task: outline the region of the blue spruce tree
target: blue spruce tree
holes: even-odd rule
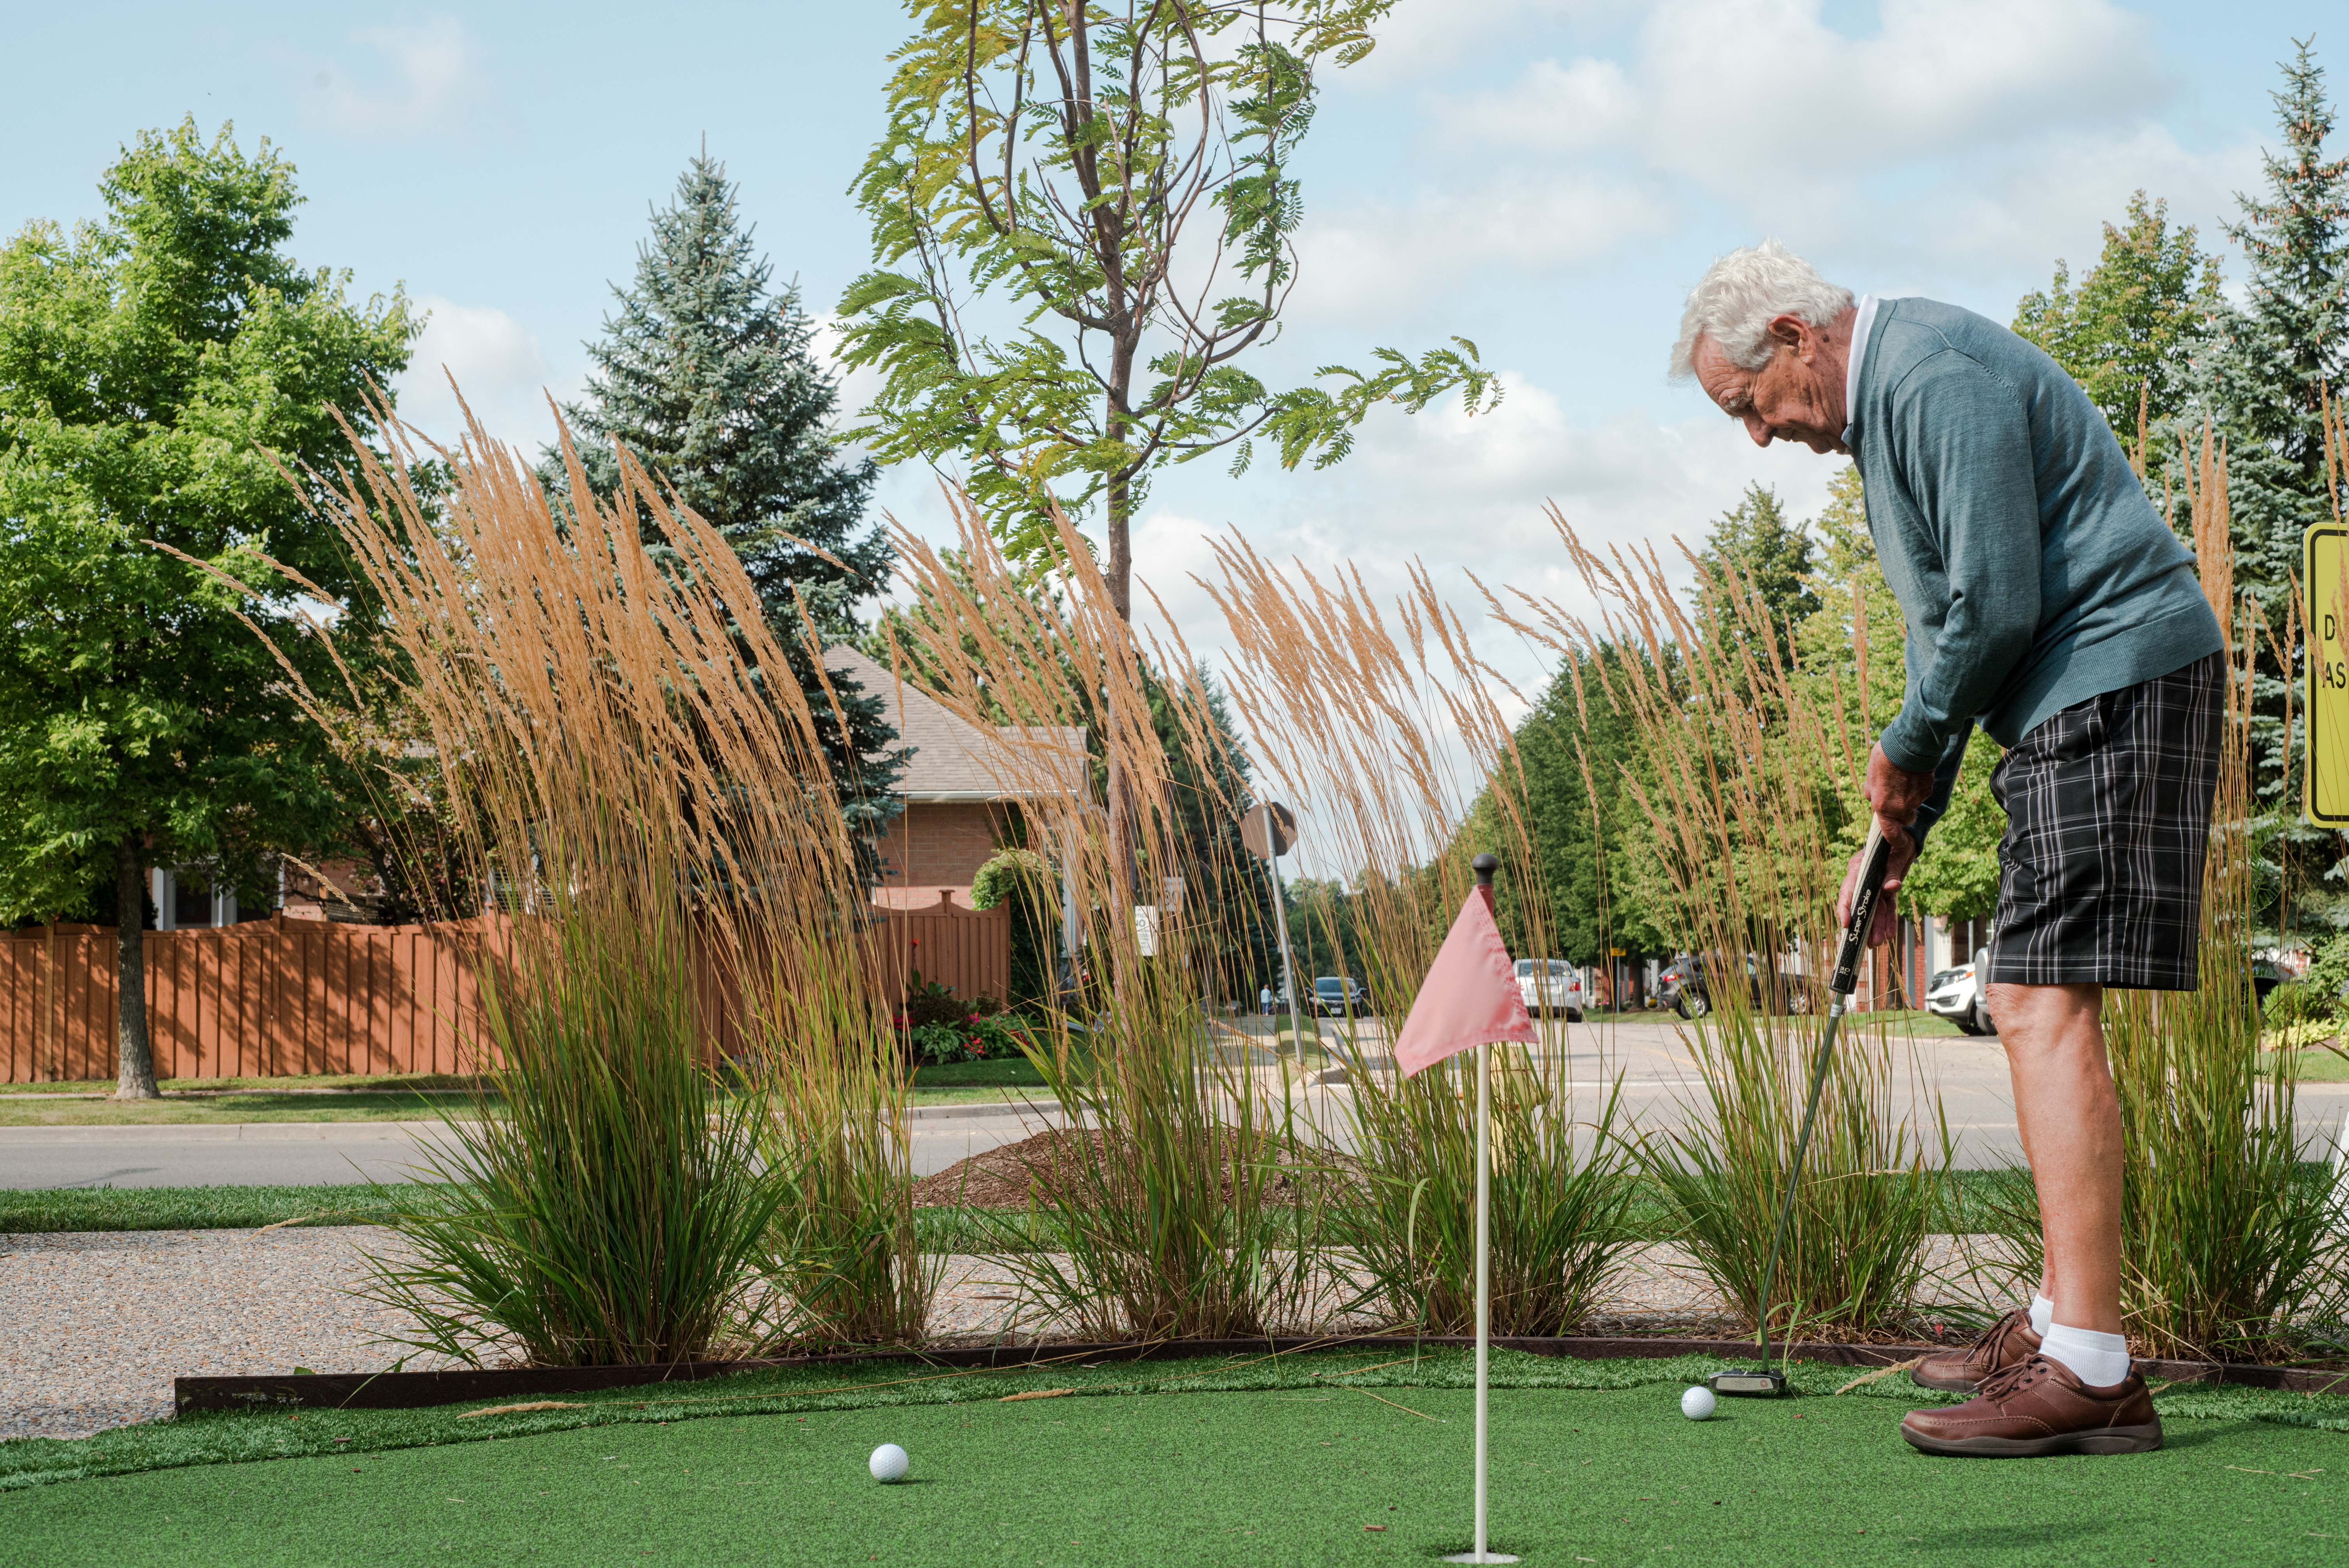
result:
[[[2282,637],[2307,527],[2333,516],[2326,489],[2321,410],[2325,389],[2340,394],[2349,365],[2349,160],[2323,157],[2335,118],[2309,41],[2300,41],[2275,102],[2284,150],[2264,155],[2265,199],[2238,196],[2243,220],[2227,229],[2249,263],[2245,304],[2220,313],[2203,358],[2205,399],[2227,446],[2237,580]],[[2341,836],[2302,821],[2300,745],[2285,724],[2284,684],[2300,676],[2274,661],[2266,637],[2247,627],[2261,647],[2254,708],[2255,787],[2270,819],[2271,852],[2282,856],[2273,887],[2282,898],[2271,913],[2282,926],[2328,918],[2349,902]]]
[[[633,285],[613,288],[619,309],[605,320],[604,341],[586,345],[595,368],[584,400],[564,406],[591,487],[607,499],[619,480],[614,440],[628,449],[733,546],[761,596],[766,617],[809,696],[828,765],[851,821],[869,842],[898,808],[891,791],[904,765],[880,696],[833,676],[845,726],[837,721],[804,647],[809,621],[826,645],[856,636],[855,605],[879,595],[893,557],[885,534],[862,518],[877,474],[871,460],[845,461],[830,436],[837,387],[812,348],[812,328],[794,285],[771,290],[771,264],[755,252],[722,166],[704,153],[689,162],[669,208],[653,212],[651,239],[640,246]],[[550,449],[540,471],[552,487],[565,484],[560,455]],[[657,556],[666,549],[647,518],[644,540]]]

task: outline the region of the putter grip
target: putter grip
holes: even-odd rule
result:
[[[1830,990],[1838,996],[1849,996],[1856,989],[1858,965],[1866,945],[1867,934],[1872,925],[1892,846],[1873,825],[1863,851],[1861,877],[1843,934],[1837,961],[1830,984]]]

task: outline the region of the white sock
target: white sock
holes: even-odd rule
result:
[[[2044,1336],[2040,1354],[2065,1366],[2089,1387],[2108,1387],[2122,1382],[2129,1375],[2130,1362],[2127,1341],[2124,1336],[2089,1331],[2053,1322]]]
[[[2044,1339],[2053,1321],[2054,1305],[2051,1300],[2043,1295],[2034,1295],[2029,1308],[2030,1325],[2032,1332]]]

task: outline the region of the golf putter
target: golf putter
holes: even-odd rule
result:
[[[1857,973],[1882,889],[1891,846],[1873,823],[1862,851],[1861,874],[1829,986],[1831,997],[1825,1027],[1815,1057],[1805,1114],[1798,1136],[1789,1183],[1778,1214],[1770,1252],[1763,1277],[1757,1315],[1761,1357],[1756,1370],[1724,1369],[1705,1380],[1716,1395],[1775,1398],[1786,1392],[1786,1376],[1770,1365],[1768,1317],[1775,1275],[1791,1212],[1797,1193],[1826,1074],[1830,1063],[1839,1024],[1857,985]]]

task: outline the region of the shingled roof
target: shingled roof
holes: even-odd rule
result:
[[[895,792],[914,803],[983,802],[1082,792],[1088,767],[1085,731],[1081,727],[999,727],[990,729],[968,723],[919,686],[900,681],[895,673],[852,645],[837,644],[826,649],[824,664],[883,699],[887,722],[899,735],[899,744],[911,749]]]

